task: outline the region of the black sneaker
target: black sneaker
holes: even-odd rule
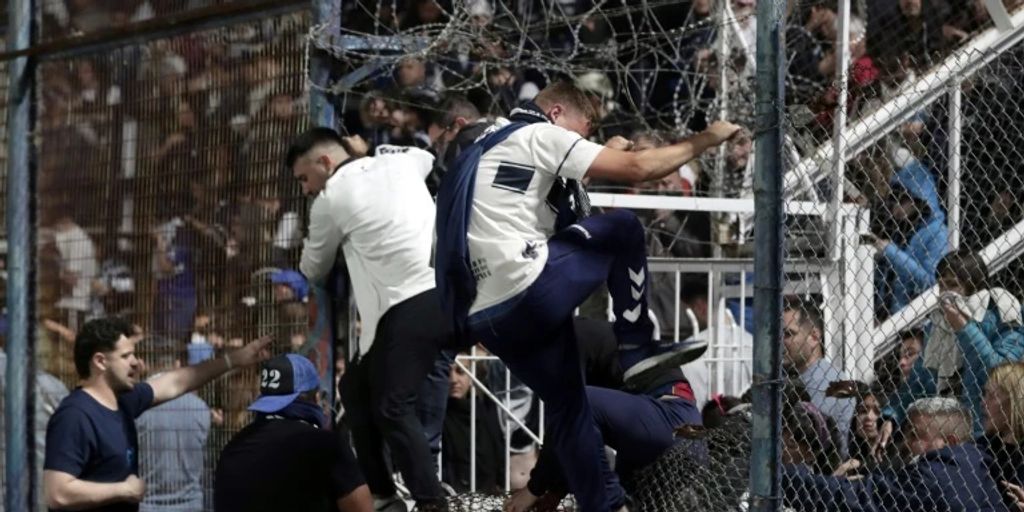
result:
[[[695,360],[702,356],[707,350],[708,344],[707,340],[692,340],[683,342],[661,345],[649,351],[653,354],[628,367],[623,374],[624,387],[628,390],[637,391],[643,391],[656,381],[665,369],[669,368],[678,367]]]

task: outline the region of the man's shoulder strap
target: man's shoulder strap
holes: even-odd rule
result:
[[[528,125],[530,123],[520,122],[512,122],[507,125],[492,131],[487,130],[477,142],[481,146],[482,152],[486,152],[509,137],[513,133],[519,129]]]

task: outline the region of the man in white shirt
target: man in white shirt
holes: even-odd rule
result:
[[[709,341],[709,351],[683,366],[682,370],[693,391],[698,409],[702,409],[707,402],[716,394],[739,397],[750,387],[752,380],[752,356],[753,336],[737,324],[727,308],[722,311],[715,311],[716,320],[714,332],[710,329],[707,276],[703,274],[688,274],[683,277],[680,295],[681,316],[685,318],[692,312],[691,322],[696,320],[690,340]],[[719,360],[713,371],[710,365],[712,357]]]
[[[600,285],[606,282],[613,299],[620,359],[627,385],[642,389],[662,367],[681,365],[703,346],[658,347],[653,340],[653,325],[648,316],[646,298],[648,280],[643,226],[632,213],[622,210],[577,221],[587,213],[588,203],[578,184],[585,177],[624,182],[656,181],[705,151],[727,140],[740,128],[721,122],[679,144],[637,152],[628,152],[629,142],[617,136],[604,147],[585,140],[596,114],[591,98],[571,84],[561,81],[544,88],[530,105],[514,110],[510,120],[500,119],[478,143],[483,150],[472,171],[465,160],[448,174],[438,196],[438,277],[446,307],[459,327],[497,356],[546,403],[549,439],[564,467],[569,468],[568,484],[583,512],[606,512],[624,508],[626,496],[605,458],[602,440],[585,393],[573,329],[572,312]],[[462,299],[465,273],[459,265],[467,265],[475,284],[475,296],[467,306]],[[462,255],[458,228],[463,220],[466,224],[465,239],[466,254]],[[459,206],[470,205],[468,218],[460,219]],[[475,182],[470,188],[462,178],[472,172]]]
[[[351,159],[336,131],[326,128],[313,128],[300,135],[289,149],[286,162],[307,195],[315,195],[310,214],[309,234],[303,245],[300,269],[311,283],[323,283],[335,264],[339,249],[344,253],[362,325],[358,346],[340,386],[360,466],[377,503],[394,502],[396,490],[383,449],[386,442],[395,463],[420,510],[436,510],[442,506],[443,490],[436,475],[422,424],[416,415],[416,397],[440,350],[451,337],[436,297],[433,270],[430,266],[435,208],[424,181],[433,164],[433,155],[413,147],[378,146],[376,156]]]
[[[78,330],[86,320],[102,314],[102,306],[96,298],[93,289],[93,282],[99,275],[99,268],[94,241],[70,216],[70,206],[61,206],[61,213],[54,227],[54,241],[60,257],[61,266],[60,271],[62,294],[57,304],[58,308],[67,312],[66,324],[73,330]]]

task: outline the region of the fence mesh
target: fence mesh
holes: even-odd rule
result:
[[[276,271],[294,269],[307,205],[279,162],[291,135],[306,126],[308,88],[327,90],[339,109],[344,130],[369,142],[430,146],[428,129],[450,94],[463,94],[486,116],[499,116],[558,77],[573,80],[598,100],[602,117],[594,140],[626,135],[642,149],[680,140],[722,117],[746,126],[743,134],[654,185],[629,186],[592,182],[590,191],[707,200],[753,197],[755,2],[749,0],[673,2],[544,0],[370,1],[341,2],[340,25],[312,26],[307,13],[266,18],[39,64],[34,141],[38,188],[37,366],[43,418],[77,381],[71,351],[75,329],[88,318],[108,314],[126,315],[146,333],[139,347],[151,372],[204,359],[266,332],[274,332],[278,351],[304,349],[308,309],[304,284]],[[1002,1],[1017,27],[998,32],[981,0],[852,1],[845,127],[834,127],[840,107],[837,1],[790,1],[786,23],[786,311],[783,317],[786,387],[784,422],[784,503],[791,510],[860,510],[868,500],[879,510],[983,509],[1010,506],[1001,480],[1023,485],[1021,439],[1024,269],[1023,263],[1024,58],[1019,1]],[[693,383],[704,379],[697,405],[743,402],[750,382],[753,214],[720,202],[690,209],[666,202],[637,212],[647,228],[651,257],[693,259],[653,278],[651,294],[663,339],[702,337],[710,341],[708,356],[683,370]],[[243,371],[141,418],[142,467],[153,503],[180,487],[163,464],[174,441],[188,438],[188,455],[202,467],[201,484],[171,500],[191,510],[210,509],[216,454],[249,419],[245,409],[256,393],[255,375]],[[640,510],[745,510],[749,431],[743,417],[676,446],[638,476],[633,504]],[[48,0],[41,2],[41,42],[236,2],[204,0],[100,2]],[[334,59],[329,83],[307,83],[307,44],[324,49]],[[502,497],[472,494],[452,499],[452,510],[500,510]],[[703,443],[707,457],[693,457],[692,442]],[[603,317],[604,302],[582,308]],[[837,150],[846,168],[836,180]],[[173,426],[186,417],[198,427]],[[971,466],[987,456],[997,463]]]
[[[291,136],[307,124],[303,71],[308,15],[299,13],[116,48],[106,52],[43,62],[38,69],[38,259],[39,271],[37,313],[41,326],[36,345],[41,368],[71,388],[77,380],[71,349],[75,331],[86,319],[117,314],[138,325],[145,335],[137,347],[150,375],[204,360],[268,332],[275,336],[274,352],[300,349],[305,342],[308,288],[289,279],[274,285],[272,275],[295,264],[305,203],[280,161]],[[212,476],[217,454],[231,436],[250,421],[246,408],[257,392],[255,374],[245,370],[146,413],[139,420],[142,477],[149,483],[146,505],[209,509],[212,501]],[[202,471],[201,485],[183,484],[181,471],[174,469],[175,452],[181,452],[194,471]]]
[[[952,395],[969,410],[969,431],[957,431],[955,407],[939,400],[920,402],[915,416],[940,418],[940,431],[959,433],[957,457],[970,456],[971,439],[984,433],[981,397],[987,374],[997,362],[1019,360],[1019,302],[1006,307],[1010,320],[989,325],[981,290],[1000,286],[1019,299],[1021,294],[1016,245],[1022,217],[1019,207],[1020,43],[1002,44],[982,3],[911,2],[854,2],[843,138],[846,169],[841,182],[834,179],[835,123],[838,102],[836,39],[839,29],[836,2],[796,2],[787,21],[786,197],[792,201],[786,226],[788,259],[804,263],[788,267],[784,349],[788,380],[785,419],[786,504],[795,510],[854,509],[838,492],[844,484],[868,488],[864,480],[837,478],[811,493],[802,468],[813,474],[863,473],[867,482],[888,484],[872,499],[880,509],[904,508],[916,498],[952,506],[961,501],[980,508],[1003,499],[1002,486],[990,477],[969,493],[955,482],[941,489],[919,485],[912,472],[915,463],[930,471],[939,444],[906,421],[906,408],[917,398]],[[423,141],[410,102],[428,112],[441,92],[466,92],[484,113],[502,114],[514,99],[559,76],[574,79],[601,99],[607,110],[598,139],[624,133],[653,146],[678,138],[721,116],[752,126],[753,8],[752,2],[624,5],[608,2],[582,7],[574,2],[550,3],[543,18],[529,17],[531,3],[418,4],[406,12],[381,11],[371,2],[356,3],[344,18],[347,36],[389,36],[393,51],[375,51],[313,32],[317,43],[354,65],[381,64],[376,73],[354,74],[337,81],[332,89],[359,103],[360,117],[350,116],[346,128],[371,140]],[[731,258],[750,254],[752,216],[743,213],[640,211],[649,229],[652,256]],[[697,197],[751,197],[752,146],[748,135],[707,156],[657,187],[622,188],[591,182],[591,190]],[[982,253],[993,277],[987,282],[961,288],[959,302],[978,325],[951,330],[926,292],[943,281],[937,269],[944,256],[961,250]],[[712,330],[724,333],[748,327],[739,319],[749,311],[749,274],[681,274],[682,282],[698,282],[716,309],[729,311],[730,318]],[[660,320],[664,334],[704,327],[667,308]],[[888,453],[871,453],[874,441],[891,427],[896,431]],[[963,282],[966,255],[946,257],[948,271]],[[717,335],[710,350],[720,354],[743,337]],[[938,365],[951,365],[952,383],[934,381]],[[729,391],[721,380],[712,377],[709,392]],[[988,449],[999,459],[1012,456],[1014,449]],[[955,474],[948,478],[974,483],[979,475]],[[990,347],[979,368],[975,347]],[[860,460],[860,469],[847,471],[851,457]],[[661,9],[680,9],[679,15],[663,17]],[[914,371],[913,358],[928,355]],[[976,328],[986,335],[967,340]],[[1010,14],[1020,6],[1006,2]]]
[[[733,511],[741,510],[748,505],[749,464],[751,449],[751,428],[748,411],[735,411],[723,417],[720,424],[679,434],[681,441],[636,475],[632,500],[634,509],[647,512],[674,510],[710,510]]]
[[[1014,506],[1003,481],[1020,484],[1018,439],[1005,422],[1019,396],[1014,390],[1022,377],[1020,241],[1024,216],[1019,208],[1022,106],[1020,99],[1024,49],[1017,30],[996,31],[982,3],[910,2],[869,2],[853,12],[868,24],[852,23],[846,124],[835,127],[839,80],[825,74],[824,88],[788,92],[790,134],[798,141],[798,153],[786,175],[786,198],[818,201],[819,210],[793,203],[787,222],[787,256],[799,255],[820,262],[819,287],[791,291],[784,316],[784,365],[790,385],[783,422],[785,505],[795,510],[922,510],[926,508],[977,510]],[[809,20],[832,18],[827,3],[811,6]],[[1019,4],[1005,2],[1010,13],[1020,19]],[[836,174],[837,161],[845,162],[843,174]]]

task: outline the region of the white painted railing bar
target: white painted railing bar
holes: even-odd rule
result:
[[[656,210],[696,211],[747,214],[752,214],[754,210],[753,198],[725,198],[659,195],[647,194],[628,194],[597,192],[591,192],[589,195],[592,205],[596,207],[621,208]],[[822,216],[827,213],[828,203],[823,203],[804,201],[785,201],[784,206],[787,214],[792,215]]]

